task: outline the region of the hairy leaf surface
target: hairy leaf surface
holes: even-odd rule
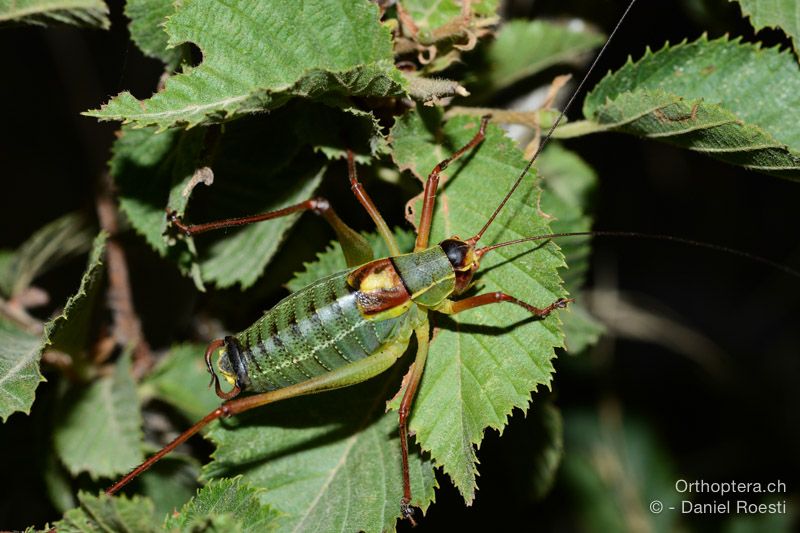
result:
[[[188,46],[184,44],[173,47],[168,47],[168,36],[164,27],[168,17],[175,12],[175,2],[168,0],[128,0],[125,4],[125,14],[130,20],[129,29],[131,38],[144,54],[162,60],[170,70],[174,69],[184,57],[188,57]]]
[[[39,370],[39,363],[42,345],[40,337],[26,332],[10,322],[0,319],[0,418],[5,422],[8,417],[15,412],[29,413],[37,386],[44,378]]]
[[[44,333],[40,336],[34,336],[21,330],[16,326],[4,320],[0,321],[0,336],[5,337],[4,348],[0,350],[0,417],[5,421],[9,415],[17,411],[29,413],[38,383],[45,380],[39,370],[39,363],[43,349],[52,348],[68,353],[78,361],[83,357],[97,291],[97,286],[103,271],[102,259],[105,248],[106,234],[101,232],[95,239],[86,269],[82,277],[78,291],[68,299],[63,311],[44,325]],[[41,258],[43,247],[38,245],[28,247],[26,242],[20,249],[35,252],[30,254],[22,254],[24,264],[36,264],[36,260],[30,263],[31,258]],[[30,242],[39,243],[37,233]],[[9,280],[19,280],[18,276],[9,276]],[[19,259],[16,253],[11,264]]]
[[[136,496],[129,498],[125,496],[113,497],[103,494],[96,496],[81,491],[79,495],[80,507],[67,511],[62,519],[53,526],[61,533],[96,533],[111,531],[134,531],[138,533],[154,533],[161,530],[153,521],[153,503],[148,499]]]
[[[703,37],[697,41],[666,47],[655,53],[648,51],[642,59],[627,64],[601,81],[584,101],[584,114],[589,121],[570,124],[561,130],[563,136],[611,129],[667,141],[746,168],[793,179],[800,179],[800,132],[796,126],[800,118],[800,70],[792,53],[774,48],[762,49],[757,46],[723,38],[711,41]],[[772,80],[768,99],[764,97],[763,82],[767,79]]]
[[[138,399],[131,371],[130,357],[126,354],[116,363],[113,374],[101,377],[86,387],[71,389],[58,405],[59,413],[57,417],[54,435],[55,448],[65,466],[74,475],[87,471],[92,478],[109,477],[125,473],[142,461],[141,440],[141,418]]]
[[[0,3],[0,24],[9,23],[21,23],[39,25],[45,25],[59,23],[106,29],[110,28],[109,10],[106,4],[101,0],[10,0]]]
[[[557,312],[545,320],[536,320],[526,311],[511,304],[504,303],[472,309],[452,318],[435,316],[436,331],[412,415],[411,428],[420,444],[451,478],[469,504],[474,499],[477,475],[475,449],[487,428],[502,430],[513,408],[527,408],[532,391],[541,385],[549,386],[552,377],[554,349],[564,343]],[[444,173],[432,229],[432,244],[454,234],[466,238],[475,234],[487,220],[525,164],[520,151],[495,126],[489,125],[486,139],[479,147],[452,164]],[[564,295],[556,269],[564,266],[563,257],[554,243],[501,248],[484,256],[477,280],[477,292],[503,291],[535,306],[544,307]],[[392,130],[393,157],[401,169],[408,169],[421,180],[441,160],[466,143],[477,131],[478,121],[464,117],[453,119],[441,129],[439,112],[426,112],[422,115],[411,113],[402,118]],[[533,186],[534,176],[530,174],[484,236],[481,244],[486,245],[550,232],[547,218],[539,209],[539,190]],[[418,201],[415,206],[418,213],[421,206]]]
[[[278,513],[268,506],[262,504],[259,500],[260,491],[244,483],[241,478],[213,480],[198,492],[196,496],[183,507],[180,512],[168,517],[165,523],[166,530],[193,531],[218,530],[213,526],[225,524],[223,531],[234,530],[244,532],[263,532],[275,530]]]
[[[197,0],[179,4],[165,24],[170,46],[192,41],[202,50],[203,60],[200,65],[168,79],[164,89],[149,99],[141,101],[124,91],[101,108],[87,113],[98,118],[164,129],[177,125],[190,126],[226,121],[238,116],[277,108],[296,95],[317,98],[329,95],[383,96],[403,94],[404,79],[394,67],[390,32],[378,22],[378,6],[366,0],[313,0],[302,2],[282,0],[267,3],[244,0],[223,3],[212,0]]]
[[[402,483],[397,413],[385,411],[385,401],[398,390],[403,369],[396,364],[393,370],[359,385],[308,397],[289,400],[266,406],[221,423],[215,423],[208,435],[217,446],[212,462],[203,469],[206,478],[228,477],[241,474],[250,485],[267,489],[259,498],[283,514],[278,520],[278,531],[392,531],[400,514]],[[413,505],[426,509],[432,500],[435,481],[431,463],[412,452],[410,459]]]

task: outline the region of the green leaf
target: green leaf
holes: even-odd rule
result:
[[[304,264],[305,269],[301,272],[297,272],[291,280],[287,283],[287,287],[290,291],[294,292],[326,276],[346,269],[347,267],[340,243],[335,240],[322,252],[318,253],[316,261]],[[362,233],[370,245],[376,259],[390,256],[389,249],[378,233]],[[416,236],[413,232],[396,227],[394,234],[396,240],[401,251],[407,252],[412,250]]]
[[[168,354],[164,356],[151,374],[143,381],[140,391],[143,397],[153,396],[175,407],[191,421],[199,419],[219,406],[220,400],[208,386],[210,377],[203,357],[206,346],[198,344],[184,344],[173,347]]]
[[[0,272],[0,292],[9,297],[16,296],[29,287],[33,279],[55,267],[66,258],[86,252],[90,248],[93,234],[87,225],[85,217],[76,211],[54,220],[38,230],[21,245],[12,255],[8,256]]]
[[[110,10],[102,0],[13,0],[0,3],[0,25],[8,23],[20,23],[40,25],[60,23],[107,29],[111,26],[108,16]]]
[[[666,47],[655,53],[649,51],[638,62],[629,61],[623,68],[601,80],[584,101],[584,114],[589,120],[565,126],[561,131],[562,136],[610,129],[667,141],[743,167],[787,178],[800,179],[800,131],[796,126],[800,118],[800,71],[792,52],[768,49],[724,38],[710,41],[703,37],[697,41]],[[769,98],[764,98],[764,79],[771,80]]]
[[[796,54],[798,50],[800,31],[800,7],[795,0],[734,0],[740,5],[743,16],[749,18],[752,25],[757,31],[767,27],[782,29],[792,40]]]
[[[445,26],[458,23],[458,19],[462,16],[463,4],[457,0],[404,0],[400,3],[413,20],[419,31],[418,39],[421,43],[428,44],[437,40],[437,30]],[[479,17],[493,17],[498,9],[499,0],[474,0],[470,4],[471,15]]]
[[[131,372],[130,356],[125,355],[116,363],[113,374],[101,377],[86,387],[73,387],[59,403],[54,434],[55,449],[63,463],[73,475],[87,471],[93,479],[123,474],[142,461],[141,441],[142,437],[140,427],[142,423],[135,386]]]
[[[508,304],[475,308],[450,319],[434,317],[437,328],[411,418],[411,428],[420,444],[447,473],[468,503],[474,500],[477,474],[475,448],[481,441],[486,427],[501,430],[514,407],[526,409],[531,392],[541,385],[549,386],[552,377],[554,348],[564,344],[557,312],[544,320],[534,320],[527,311]],[[431,239],[432,244],[454,234],[466,238],[475,234],[489,217],[525,164],[520,151],[495,126],[489,125],[486,138],[479,147],[447,168],[438,194]],[[503,291],[536,306],[546,306],[565,294],[556,270],[564,265],[562,254],[552,242],[538,246],[532,245],[501,248],[484,256],[477,280],[477,292]],[[477,131],[478,121],[465,117],[456,117],[440,129],[441,112],[433,109],[422,115],[410,113],[399,120],[392,131],[393,157],[401,169],[409,169],[421,180],[441,160],[465,144]],[[483,237],[482,244],[498,243],[524,237],[550,233],[545,216],[538,210],[539,192],[533,185],[535,176],[527,178]]]
[[[273,531],[278,514],[270,507],[262,504],[259,500],[260,491],[242,482],[241,478],[212,481],[199,491],[193,499],[184,505],[178,514],[167,517],[165,526],[168,530],[189,531],[231,531],[252,532]],[[213,527],[224,523],[226,528]]]
[[[550,143],[537,162],[537,169],[542,178],[543,191],[540,204],[543,211],[554,217],[551,228],[554,232],[581,232],[591,230],[592,218],[586,213],[591,203],[590,199],[597,186],[597,177],[593,170],[576,154],[565,149],[557,143]],[[557,240],[565,256],[568,267],[562,274],[566,288],[577,299],[570,307],[569,312],[562,314],[567,350],[574,354],[579,353],[592,344],[596,343],[604,329],[601,323],[591,315],[581,304],[582,298],[579,292],[583,286],[589,266],[590,244],[590,237],[570,237]]]
[[[34,400],[36,387],[44,378],[39,370],[39,361],[41,354],[42,342],[40,337],[21,330],[9,322],[0,319],[0,418],[5,422],[10,415],[16,412],[30,413],[30,408]]]
[[[156,134],[153,129],[139,130],[124,127],[122,136],[115,144],[111,168],[120,192],[120,206],[133,226],[159,254],[173,258],[184,273],[190,273],[194,265],[198,277],[224,288],[239,283],[244,288],[254,284],[278,248],[300,213],[241,228],[214,232],[169,247],[164,237],[167,226],[165,211],[167,207],[183,215],[190,205],[190,213],[184,216],[184,221],[197,223],[256,214],[288,206],[312,198],[325,170],[324,159],[308,152],[312,149],[331,157],[343,156],[343,139],[365,159],[379,151],[384,141],[372,116],[305,102],[287,106],[265,117],[253,117],[227,125],[217,136],[213,130],[194,129],[187,132],[173,130]],[[211,167],[214,178],[213,186],[199,186],[192,194],[190,203],[188,186],[198,168]],[[192,246],[197,247],[197,257],[190,252]]]
[[[115,531],[128,531],[140,533],[147,533],[161,531],[158,527],[153,524],[153,505],[150,500],[135,496],[129,499],[125,496],[113,497],[103,494],[96,496],[81,491],[78,496],[80,503],[80,507],[66,512],[64,518],[54,525],[55,529],[60,533],[89,533]]]
[[[0,417],[4,421],[13,413],[19,411],[28,414],[35,397],[35,391],[39,382],[45,381],[39,370],[39,361],[43,350],[50,347],[71,354],[77,361],[82,357],[91,321],[91,315],[98,282],[102,272],[102,257],[105,248],[106,234],[101,232],[95,239],[86,270],[83,275],[79,289],[67,302],[62,313],[45,324],[43,334],[37,337],[20,330],[8,322],[0,320],[0,340],[4,341],[0,353]]]
[[[395,365],[394,370],[359,385],[308,397],[287,400],[238,416],[234,420],[214,424],[208,436],[217,446],[212,462],[203,469],[205,478],[229,477],[240,474],[253,486],[268,489],[260,495],[261,500],[282,513],[278,521],[279,531],[358,531],[375,532],[393,529],[400,512],[402,492],[401,464],[397,413],[385,413],[385,402],[400,386],[401,365]],[[409,460],[414,505],[426,509],[432,500],[435,481],[431,464],[413,452]]]
[[[174,514],[195,495],[198,484],[196,480],[199,474],[200,466],[197,460],[189,456],[173,453],[163,458],[134,481],[137,487],[136,492],[146,496],[154,503],[154,516],[159,518]]]
[[[394,66],[390,31],[379,23],[377,5],[366,0],[315,0],[311,1],[279,0],[267,3],[239,0],[223,3],[212,0],[181,2],[165,24],[170,46],[192,41],[203,51],[203,63],[168,79],[164,89],[149,99],[140,101],[125,91],[98,110],[90,111],[87,115],[106,120],[120,120],[140,127],[151,125],[164,129],[177,125],[190,126],[226,121],[238,116],[277,108],[294,96],[318,98],[328,95],[381,96],[399,96],[403,93],[404,79]]]
[[[124,13],[130,20],[129,29],[131,38],[144,54],[161,60],[168,66],[169,70],[174,70],[183,58],[188,56],[187,45],[179,45],[168,49],[168,36],[164,28],[167,17],[175,11],[175,2],[171,0],[128,0],[125,4]]]
[[[103,259],[105,251],[105,245],[108,235],[104,232],[100,232],[94,240],[86,269],[81,279],[80,287],[76,293],[69,298],[62,312],[46,324],[42,349],[51,348],[70,354],[74,359],[80,359],[87,348],[87,340],[90,332],[91,322],[95,302],[103,272]]]
[[[641,523],[641,528],[655,532],[675,532],[680,512],[669,512],[670,507],[679,508],[681,495],[675,491],[674,483],[677,478],[673,469],[671,458],[666,455],[653,431],[643,423],[623,418],[617,404],[607,404],[596,413],[575,411],[565,413],[565,451],[562,472],[568,491],[573,495],[569,506],[577,522],[572,528],[589,532],[624,531],[629,529],[631,516]],[[665,512],[659,514],[650,511],[648,506],[654,499],[663,503]]]
[[[487,59],[490,69],[482,81],[488,85],[487,90],[494,92],[556,64],[575,60],[603,43],[604,36],[587,26],[577,28],[571,25],[538,20],[534,21],[512,20],[502,26],[495,40],[487,48]]]

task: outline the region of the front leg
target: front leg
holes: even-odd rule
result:
[[[567,304],[575,300],[571,299],[560,298],[544,308],[539,308],[531,305],[505,293],[498,291],[474,296],[457,301],[449,300],[445,300],[439,307],[435,308],[436,311],[452,315],[470,309],[486,305],[504,302],[509,302],[524,308],[535,316],[542,319],[548,316],[553,310],[565,308]]]

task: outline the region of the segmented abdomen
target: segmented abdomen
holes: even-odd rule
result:
[[[365,318],[356,306],[356,292],[347,285],[348,270],[322,279],[292,294],[280,302],[250,327],[235,336],[241,347],[241,354],[250,382],[247,389],[256,392],[273,390],[304,381],[374,354],[385,343],[396,341],[408,341],[412,330],[411,317],[414,309],[395,318],[372,320]]]

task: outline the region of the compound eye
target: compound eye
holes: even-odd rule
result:
[[[440,243],[440,245],[447,256],[452,266],[456,269],[460,269],[464,268],[470,248],[466,242],[455,239],[446,239]]]

